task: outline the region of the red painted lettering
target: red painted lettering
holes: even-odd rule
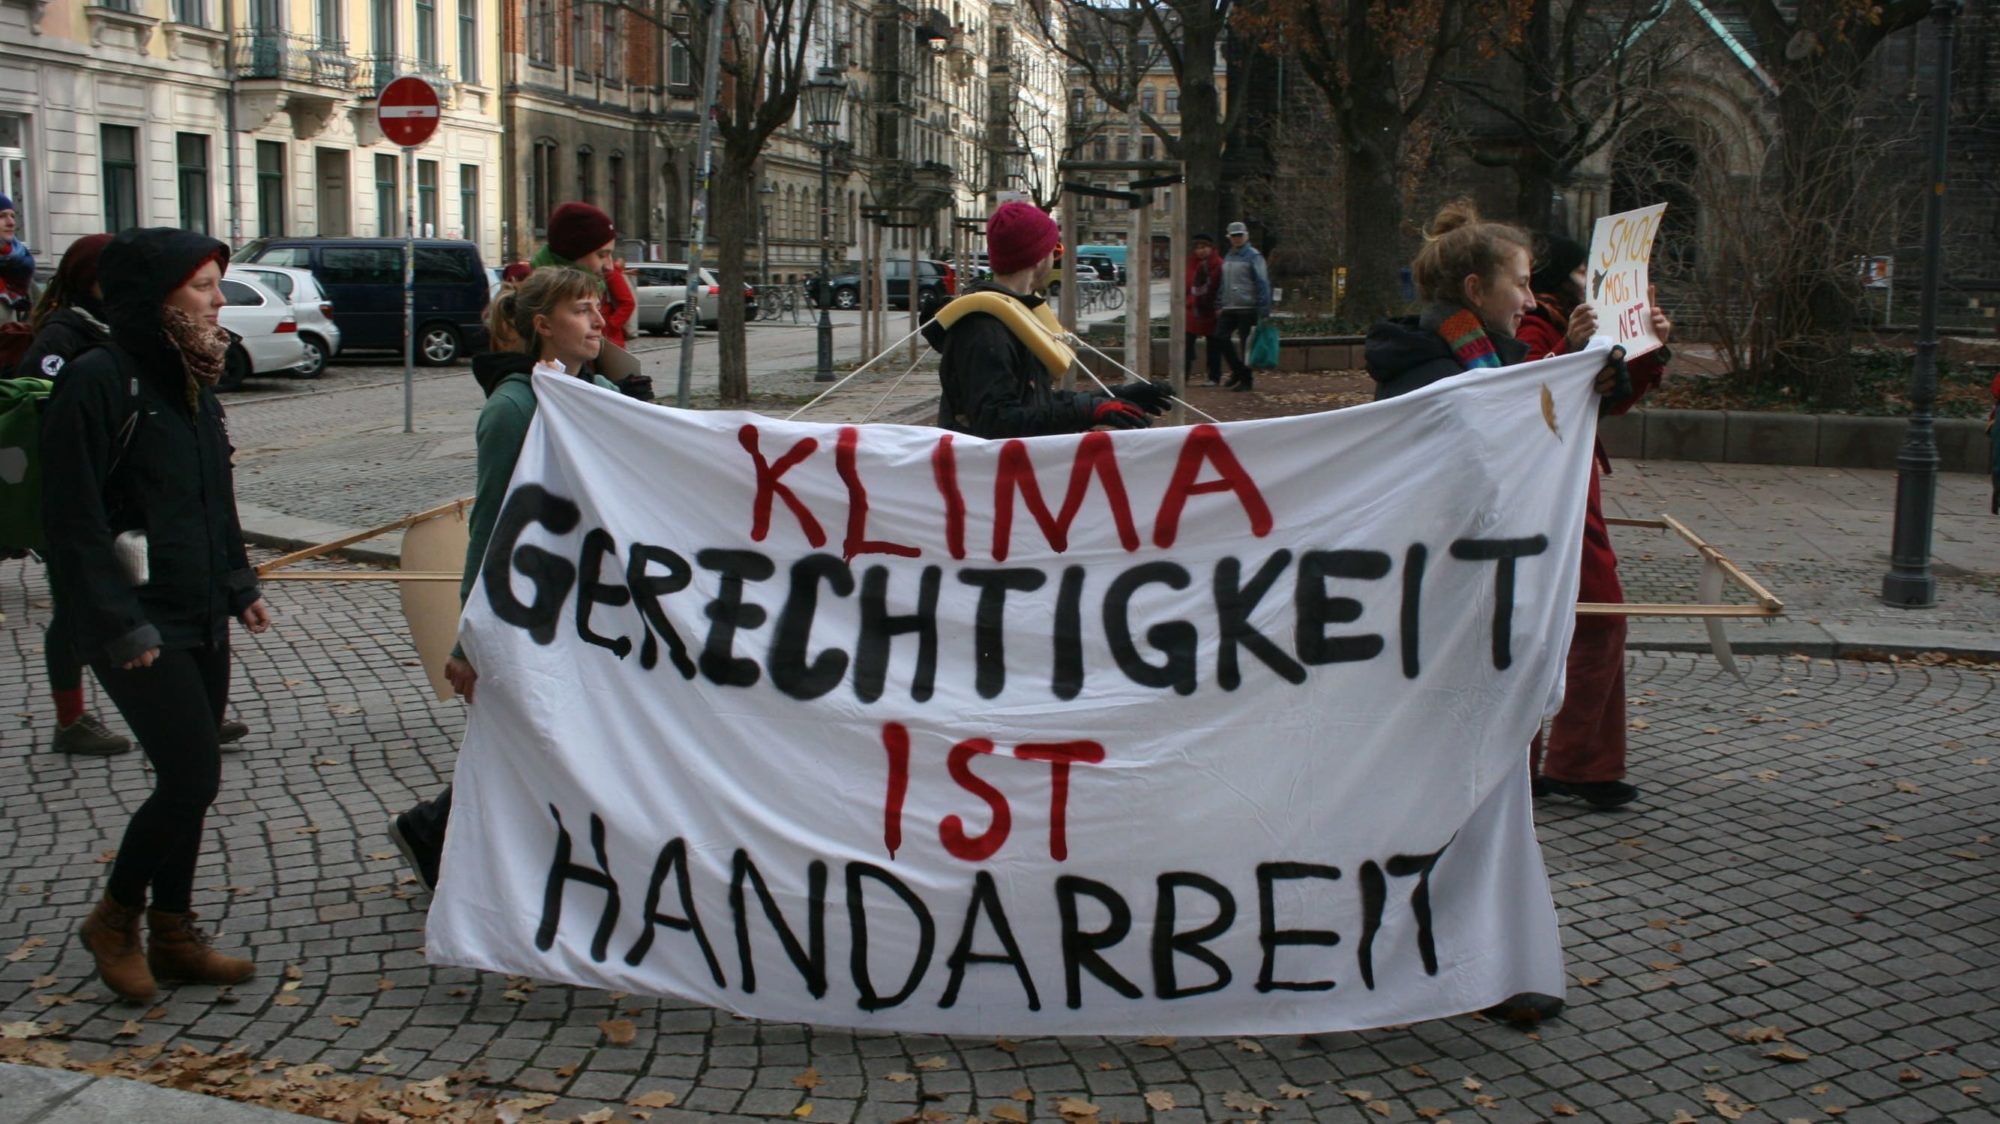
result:
[[[994,753],[995,745],[990,739],[976,738],[959,742],[949,753],[948,769],[953,780],[962,788],[983,800],[990,808],[990,823],[986,831],[976,837],[968,837],[961,816],[953,813],[940,823],[940,839],[949,853],[962,860],[977,862],[991,857],[1004,843],[1011,829],[1011,812],[1005,796],[995,787],[972,772],[969,764],[977,755]]]
[[[902,557],[918,557],[921,552],[916,546],[866,539],[866,526],[869,508],[866,490],[860,478],[856,461],[859,432],[857,427],[845,426],[840,429],[836,450],[836,467],[847,489],[849,501],[846,537],[843,546],[844,559],[850,561],[859,554],[887,554]]]
[[[775,465],[769,463],[759,450],[759,431],[753,424],[746,424],[739,429],[739,442],[753,460],[756,480],[751,537],[753,541],[763,541],[769,533],[774,496],[783,500],[797,518],[810,545],[816,548],[825,545],[826,535],[811,512],[781,479],[785,473],[816,451],[817,441],[811,437],[803,438],[779,458]]]
[[[908,788],[909,774],[910,743],[907,728],[900,723],[892,722],[883,726],[882,739],[888,758],[887,789],[884,808],[884,843],[892,861],[901,845],[903,809]]]
[[[945,535],[948,548],[953,559],[962,560],[966,557],[965,540],[966,505],[956,477],[955,455],[952,448],[953,434],[947,433],[940,437],[933,451],[932,462],[935,484],[945,506]]]
[[[1261,538],[1273,529],[1273,516],[1259,490],[1215,426],[1204,424],[1191,427],[1161,504],[1155,525],[1154,542],[1160,549],[1173,547],[1180,518],[1189,496],[1229,491],[1236,495],[1248,519],[1252,533]],[[1212,464],[1220,475],[1217,480],[1197,482],[1204,463]]]
[[[1080,740],[1067,742],[1018,745],[1013,753],[1018,759],[1048,761],[1051,768],[1051,793],[1049,843],[1051,859],[1063,862],[1067,857],[1066,828],[1066,814],[1070,777],[1070,766],[1075,763],[1098,764],[1105,759],[1105,751],[1101,743]]]
[[[1009,555],[1014,501],[1017,491],[1035,519],[1050,547],[1059,553],[1066,551],[1069,529],[1081,508],[1092,475],[1099,477],[1122,546],[1129,552],[1139,549],[1140,541],[1109,433],[1092,432],[1079,440],[1061,513],[1052,516],[1042,494],[1024,441],[1010,439],[1001,451],[996,478],[992,555],[995,561],[1005,561]]]

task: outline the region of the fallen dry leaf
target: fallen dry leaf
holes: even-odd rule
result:
[[[1274,1103],[1247,1091],[1233,1090],[1223,1094],[1223,1102],[1226,1107],[1259,1115],[1274,1108]]]
[[[936,1056],[920,1060],[915,1063],[915,1068],[923,1070],[941,1070],[946,1068],[948,1064],[944,1058]]]
[[[1468,1076],[1462,1079],[1461,1085],[1465,1090],[1476,1092],[1484,1088],[1483,1083],[1472,1077]]]
[[[1579,1110],[1575,1107],[1564,1102],[1555,1102],[1551,1107],[1551,1111],[1554,1115],[1566,1117],[1574,1117],[1579,1115]]]
[[[367,1056],[360,1058],[360,1064],[369,1065],[394,1065],[393,1059],[383,1054],[379,1053]]]
[[[295,993],[280,993],[271,1000],[273,1006],[286,1007],[299,1005],[302,1001]]]
[[[1364,1107],[1369,1111],[1383,1117],[1389,1117],[1393,1111],[1388,1101],[1377,1100],[1369,1103]]]
[[[1766,1052],[1763,1056],[1786,1063],[1801,1063],[1810,1060],[1810,1055],[1799,1047],[1792,1045],[1787,1045],[1774,1050]]]
[[[46,946],[46,938],[36,937],[31,937],[26,939],[13,950],[8,953],[5,958],[7,962],[19,962],[26,959],[37,949]]]
[[[1915,794],[1920,791],[1919,786],[1912,782],[1906,781],[1896,781],[1894,788],[1899,792],[1909,794]]]
[[[1281,1083],[1278,1087],[1279,1094],[1286,1099],[1302,1099],[1313,1095],[1311,1090],[1287,1083]]]
[[[1061,1099],[1057,1106],[1057,1112],[1067,1120],[1082,1120],[1095,1119],[1102,1111],[1094,1103],[1077,1098],[1070,1097]]]
[[[792,1111],[791,1115],[796,1118],[803,1119],[809,1118],[815,1109],[810,1101],[800,1105]]]
[[[915,1080],[915,1075],[910,1073],[899,1071],[884,1074],[886,1080],[896,1083],[906,1083]]]
[[[1028,1115],[1023,1109],[1011,1104],[999,1104],[990,1109],[987,1114],[996,1120],[1005,1121],[1009,1124],[1028,1124]]]
[[[810,1067],[790,1080],[794,1087],[807,1090],[814,1090],[821,1084],[821,1078],[816,1067]]]
[[[138,1034],[143,1029],[137,1020],[125,1020],[113,1037],[124,1037]]]
[[[1237,1038],[1234,1043],[1238,1049],[1244,1052],[1255,1054],[1261,1054],[1265,1052],[1264,1047],[1253,1039],[1243,1038]]]
[[[1758,1026],[1754,1025],[1726,1032],[1729,1036],[1745,1043],[1756,1044],[1786,1041],[1785,1031],[1776,1026]]]
[[[649,1109],[670,1107],[678,1101],[678,1096],[674,1092],[663,1090],[655,1090],[630,1099],[627,1104],[632,1107]]]
[[[636,1038],[636,1026],[633,1020],[622,1018],[601,1021],[597,1026],[604,1034],[607,1041],[614,1045],[622,1046],[631,1044]]]
[[[285,967],[283,974],[285,979],[289,981],[299,981],[303,979],[303,972],[301,966],[294,964],[290,964]]]
[[[335,1014],[337,1015],[330,1016],[337,1026],[346,1027],[354,1027],[359,1025],[361,1021],[359,1017]]]
[[[1177,1039],[1173,1036],[1161,1035],[1153,1035],[1138,1040],[1140,1045],[1161,1048],[1170,1048],[1176,1044]]]
[[[1163,1091],[1152,1091],[1145,1094],[1144,1099],[1149,1108],[1157,1112],[1165,1112],[1174,1110],[1177,1102],[1171,1093]]]
[[[1022,1087],[1014,1090],[1008,1096],[1013,1100],[1025,1103],[1031,1102],[1035,1099],[1035,1095],[1032,1090],[1026,1087]]]
[[[1897,1079],[1899,1082],[1908,1083],[1914,1083],[1922,1080],[1923,1076],[1919,1071],[1913,1068],[1906,1068],[1899,1072]]]
[[[1357,1102],[1366,1103],[1376,1098],[1375,1094],[1369,1091],[1357,1089],[1341,1089],[1342,1095]]]

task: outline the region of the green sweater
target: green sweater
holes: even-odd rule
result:
[[[467,600],[483,566],[488,543],[538,404],[530,376],[533,360],[523,355],[480,356],[474,370],[483,385],[488,384],[488,397],[476,423],[476,484],[460,591],[462,605]],[[594,384],[616,391],[617,387],[601,376],[591,374]],[[463,658],[463,652],[455,647],[453,657]]]

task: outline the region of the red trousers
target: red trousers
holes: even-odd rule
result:
[[[1624,678],[1626,618],[1618,616],[1579,616],[1567,660],[1566,691],[1563,703],[1549,730],[1545,748],[1543,735],[1538,730],[1531,747],[1531,774],[1567,782],[1616,781],[1626,774],[1626,700]]]

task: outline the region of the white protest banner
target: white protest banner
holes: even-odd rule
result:
[[[1666,205],[1662,203],[1600,218],[1594,225],[1587,263],[1588,273],[1587,301],[1596,309],[1600,334],[1625,347],[1630,359],[1658,349],[1663,343],[1652,333],[1651,312],[1650,257]]]
[[[1269,421],[987,442],[920,426],[835,427],[641,405],[577,381],[535,376],[541,402],[462,624],[461,641],[480,674],[426,946],[434,961],[637,993],[680,996],[761,1018],[908,1031],[981,1034],[1298,1033],[1379,1026],[1477,1010],[1523,990],[1562,994],[1564,978],[1552,901],[1533,832],[1525,751],[1539,720],[1556,707],[1573,616],[1602,350],[1462,376],[1387,402]]]

